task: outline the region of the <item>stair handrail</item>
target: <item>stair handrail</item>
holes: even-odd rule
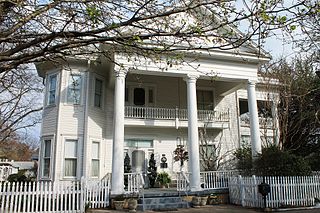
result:
[[[138,195],[140,198],[140,194],[142,194],[142,210],[144,213],[145,209],[144,190],[145,181],[143,175],[143,173],[139,173],[139,177],[141,182],[138,189],[139,192]],[[145,175],[146,177],[146,174]],[[141,190],[141,193],[140,192]]]

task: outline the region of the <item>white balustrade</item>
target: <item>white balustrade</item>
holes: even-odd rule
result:
[[[210,171],[202,172],[200,173],[202,180],[202,187],[205,189],[217,189],[228,188],[228,178],[234,176],[238,174],[238,171],[232,170],[230,171]]]
[[[139,189],[143,187],[145,183],[143,177],[144,176],[140,173],[125,173],[124,176],[125,188],[125,192],[130,194],[131,193],[139,193]]]
[[[180,120],[188,120],[188,118],[187,109],[171,108],[146,107],[132,106],[126,106],[125,109],[125,117],[127,118],[144,119],[150,119],[169,120],[173,120],[177,118]],[[198,119],[199,121],[210,122],[215,121],[224,122],[228,122],[229,120],[229,111],[223,111],[203,110],[198,110]]]

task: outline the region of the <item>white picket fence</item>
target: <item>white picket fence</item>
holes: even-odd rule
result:
[[[284,207],[301,206],[315,206],[315,198],[320,199],[320,176],[316,175],[314,176],[307,176],[265,177],[265,182],[269,184],[271,191],[267,196],[266,203],[267,207],[274,208]],[[258,185],[263,182],[263,177],[255,177],[257,176],[247,177],[238,176],[236,177],[230,177],[228,183],[229,181],[229,195],[231,203],[248,207],[258,207],[263,208],[264,204],[262,195],[258,191]]]
[[[18,213],[22,212],[27,213],[49,213],[61,212],[64,213],[82,213],[85,211],[85,207],[98,208],[108,207],[109,203],[110,178],[99,181],[95,181],[82,179],[81,181],[67,182],[19,182],[15,183],[6,182],[0,183],[0,213]]]

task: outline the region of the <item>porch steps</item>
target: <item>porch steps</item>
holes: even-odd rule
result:
[[[179,208],[188,208],[190,207],[188,202],[187,201],[183,201],[181,197],[177,196],[171,196],[167,197],[165,196],[159,197],[161,196],[157,196],[153,197],[145,197],[144,199],[140,198],[138,201],[138,205],[137,210],[142,211],[143,211],[143,206],[144,206],[144,210],[159,210],[163,211],[176,210]],[[144,200],[144,204],[143,203]]]

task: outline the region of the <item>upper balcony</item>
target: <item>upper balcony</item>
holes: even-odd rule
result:
[[[188,116],[187,109],[171,108],[148,107],[134,106],[125,106],[125,126],[143,126],[166,127],[173,127],[177,128],[182,127],[188,127]],[[198,110],[198,123],[199,127],[204,126],[204,125],[208,128],[228,128],[230,119],[229,114],[229,110],[224,111],[204,110]]]

